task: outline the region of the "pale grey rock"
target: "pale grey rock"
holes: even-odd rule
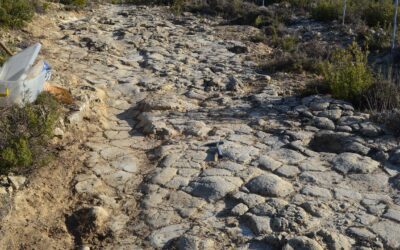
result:
[[[17,190],[24,185],[26,181],[26,177],[22,176],[7,176],[8,180],[14,189],[15,188]]]
[[[267,153],[267,156],[277,161],[280,161],[286,164],[295,164],[304,160],[305,158],[303,155],[293,150],[287,149],[278,149],[280,150],[271,151]]]
[[[365,118],[360,116],[343,116],[339,119],[338,124],[338,125],[345,126],[350,126],[361,123],[365,121]]]
[[[333,185],[339,183],[343,180],[343,177],[339,174],[333,171],[318,172],[316,171],[305,171],[299,175],[299,179],[307,183],[314,183],[320,185]]]
[[[251,192],[256,193],[267,196],[278,197],[284,197],[288,195],[294,191],[292,184],[273,174],[265,174],[254,178],[247,183],[246,186]]]
[[[327,163],[322,161],[318,158],[315,158],[311,157],[313,158],[308,158],[308,159],[302,162],[298,163],[299,168],[303,171],[318,171],[322,172],[327,170]]]
[[[335,123],[331,120],[325,117],[315,117],[314,120],[314,124],[317,128],[329,130],[334,130],[335,128]]]
[[[384,217],[395,221],[399,223],[399,227],[400,225],[400,210],[392,209],[394,208],[389,208],[385,214],[382,216]]]
[[[352,202],[353,201],[358,201],[362,200],[362,195],[356,191],[347,189],[339,188],[334,188],[334,190],[335,198],[339,200],[347,200]]]
[[[281,249],[284,250],[323,250],[322,246],[318,243],[316,241],[304,236],[298,236],[288,240],[287,244]]]
[[[248,206],[242,203],[237,204],[235,207],[232,208],[231,213],[236,216],[240,216],[246,213],[248,210],[249,209]]]
[[[161,163],[161,167],[173,167],[173,164],[180,158],[181,158],[182,155],[178,153],[172,153],[170,154],[169,154],[162,159]]]
[[[223,157],[226,157],[231,160],[240,163],[249,163],[251,160],[253,155],[257,155],[259,151],[257,148],[250,146],[245,146],[232,142],[226,142],[220,146]]]
[[[360,125],[360,129],[359,131],[362,135],[370,137],[375,137],[380,135],[382,131],[382,129],[378,126],[370,122],[365,122],[367,123],[361,123]]]
[[[153,231],[149,237],[150,242],[154,247],[161,248],[166,245],[169,241],[182,235],[190,228],[190,224],[175,224],[177,225],[172,225],[161,228],[157,230]]]
[[[170,210],[160,212],[153,208],[154,209],[148,209],[142,213],[146,216],[146,223],[152,227],[153,228],[159,228],[167,226],[172,224],[176,224],[181,222],[181,218],[177,213],[176,211]]]
[[[120,170],[108,175],[104,175],[103,177],[103,181],[109,186],[116,188],[120,190],[123,190],[128,182],[133,179],[134,175],[131,173],[126,172],[121,170]]]
[[[168,182],[177,174],[177,169],[175,168],[164,168],[162,169],[158,169],[156,174],[153,177],[151,181],[155,184],[165,185]]]
[[[205,123],[201,121],[190,121],[185,124],[185,128],[184,133],[187,135],[195,136],[199,136],[203,137],[206,136],[211,129]]]
[[[353,173],[370,173],[377,169],[379,167],[379,163],[366,156],[361,156],[357,154],[351,153],[342,153],[334,158],[332,162],[333,168],[340,172],[344,174]]]
[[[233,195],[232,197],[237,200],[244,203],[245,204],[249,207],[253,207],[257,205],[258,204],[264,203],[266,200],[266,198],[262,196],[255,194],[250,194],[242,192],[238,192],[234,194]]]
[[[218,167],[228,170],[234,173],[238,173],[245,169],[246,169],[243,165],[230,161],[223,161],[218,164]]]
[[[308,185],[302,189],[301,192],[302,194],[311,196],[316,197],[327,199],[331,199],[332,197],[332,196],[331,192],[327,189],[315,186],[312,186]]]
[[[101,180],[96,177],[97,176],[92,175],[84,178],[81,179],[83,180],[79,180],[75,186],[75,190],[79,193],[87,193],[92,194],[97,193],[102,184]]]
[[[265,156],[260,156],[259,161],[260,167],[266,170],[273,171],[274,171],[282,165],[282,163],[273,159],[270,157],[263,155]]]
[[[252,214],[248,214],[247,216],[246,214],[246,220],[249,225],[249,226],[253,232],[257,235],[262,235],[272,233],[272,230],[270,225],[271,221],[272,220],[268,217],[264,216],[257,216]]]
[[[315,101],[310,104],[310,109],[313,111],[323,111],[327,109],[329,107],[330,103],[328,102],[319,101]]]
[[[142,112],[157,111],[165,111],[169,110],[178,111],[184,111],[185,109],[185,102],[178,97],[177,95],[171,94],[163,94],[165,95],[150,96],[143,100],[138,104],[138,109],[142,111]]]
[[[202,177],[197,180],[190,183],[189,188],[190,193],[195,196],[201,197],[208,200],[213,201],[221,199],[225,197],[229,193],[237,189],[237,185],[234,184],[219,176],[209,176],[207,177]]]
[[[321,237],[322,236],[327,245],[329,249],[336,250],[351,250],[352,246],[351,239],[339,233],[334,232],[326,230],[327,229],[323,229],[318,232],[318,233]]]
[[[394,151],[390,156],[389,161],[393,163],[394,164],[400,164],[400,149],[398,149]]]
[[[366,228],[352,227],[348,229],[348,233],[353,236],[361,240],[372,240],[377,236]]]
[[[177,249],[180,250],[213,250],[215,246],[214,240],[210,239],[200,238],[195,236],[189,235],[184,235],[179,238],[179,239],[177,243]]]
[[[106,148],[100,151],[100,154],[104,160],[113,160],[117,158],[122,157],[126,155],[126,151],[120,148],[116,147],[106,147]]]
[[[339,109],[335,109],[333,110],[326,110],[319,113],[318,116],[323,117],[330,118],[328,119],[333,120],[335,121],[339,119],[340,119],[341,115],[342,115],[342,111]]]
[[[377,234],[384,239],[385,243],[386,246],[393,249],[397,249],[400,248],[400,238],[398,237],[400,234],[400,228],[399,223],[397,223],[389,221],[381,221],[371,226],[372,231]]]
[[[201,176],[232,176],[232,172],[228,170],[219,168],[208,168],[210,169],[206,169],[202,172]]]
[[[138,159],[132,156],[125,156],[114,160],[111,164],[112,166],[118,169],[126,171],[126,172],[135,173],[138,171]]]
[[[276,174],[287,178],[292,178],[297,176],[301,172],[298,167],[290,165],[286,165],[279,168],[275,171]]]

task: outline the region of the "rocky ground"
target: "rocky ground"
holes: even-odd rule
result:
[[[29,182],[17,187],[18,180],[4,179],[0,193],[9,198],[8,209],[3,209],[1,248],[42,249],[62,249],[80,247],[87,249],[354,249],[400,249],[400,153],[398,141],[379,126],[369,121],[368,115],[358,112],[348,103],[322,96],[299,97],[288,95],[287,86],[268,76],[257,73],[256,54],[269,53],[270,47],[235,39],[233,27],[218,26],[218,22],[186,14],[178,19],[162,8],[107,5],[78,17],[70,15],[54,17],[56,27],[45,29],[31,27],[32,36],[45,45],[44,55],[55,68],[55,82],[70,88],[78,103],[71,107],[66,128],[73,129],[71,134],[59,132],[60,142],[69,141],[63,148],[62,158],[52,167],[40,170]],[[243,29],[237,26],[237,39]],[[247,32],[258,32],[248,27]]]

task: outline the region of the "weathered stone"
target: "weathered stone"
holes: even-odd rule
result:
[[[89,177],[84,179],[84,180],[78,182],[75,186],[75,190],[79,193],[88,193],[92,194],[98,192],[99,188],[100,187],[102,186],[102,182],[95,176],[89,176]]]
[[[342,115],[342,111],[339,109],[335,109],[333,110],[326,110],[319,113],[318,116],[323,117],[330,118],[328,119],[333,120],[335,121],[339,119],[340,119],[341,115]]]
[[[238,186],[232,183],[221,177],[217,176],[208,176],[206,177],[202,177],[199,179],[190,183],[190,193],[196,196],[201,197],[205,199],[212,200],[218,200],[224,197],[229,193],[235,190]]]
[[[319,187],[313,186],[309,186],[304,187],[301,191],[302,194],[312,196],[321,198],[330,199],[332,198],[332,196],[331,192],[327,189]]]
[[[353,236],[361,240],[368,240],[366,241],[372,240],[377,236],[368,230],[369,229],[364,228],[352,227],[348,229],[348,233]]]
[[[319,235],[323,237],[324,240],[328,246],[329,249],[337,250],[341,250],[344,249],[348,250],[352,249],[352,245],[350,239],[347,237],[341,234],[329,231],[325,229],[323,229],[318,232]]]
[[[268,234],[272,232],[272,230],[270,226],[270,222],[271,220],[269,217],[252,215],[253,214],[249,214],[247,215],[246,216],[246,220],[249,225],[249,226],[253,232],[257,235],[259,235]]]
[[[292,184],[275,175],[271,174],[265,174],[254,178],[247,183],[246,186],[250,191],[256,193],[267,196],[280,197],[284,197],[288,195],[294,191]]]
[[[135,157],[131,156],[125,156],[114,160],[111,164],[112,166],[118,169],[126,171],[126,172],[135,173],[138,171],[138,161]]]
[[[242,202],[248,206],[249,207],[253,207],[257,205],[258,204],[264,203],[266,199],[265,197],[255,194],[250,194],[242,192],[238,192],[233,195],[233,198],[237,199],[238,201]]]
[[[386,213],[382,216],[389,219],[391,219],[398,222],[400,227],[400,210],[396,210],[391,208],[389,209],[388,209]]]
[[[300,236],[296,237],[289,239],[287,244],[281,249],[284,250],[297,250],[301,249],[314,250],[323,250],[323,248],[315,241],[307,237],[303,236]]]
[[[346,189],[340,188],[335,188],[334,190],[335,198],[341,200],[358,201],[359,201],[362,199],[362,195],[359,193],[353,190]]]
[[[190,235],[184,235],[179,238],[177,245],[178,250],[209,250],[207,249],[213,250],[215,245],[213,240],[211,239],[205,239]]]
[[[394,222],[388,221],[382,221],[375,224],[371,227],[372,231],[374,232],[384,239],[386,246],[391,248],[394,249],[400,248],[400,238],[398,237],[400,234],[400,229],[399,224]]]
[[[316,127],[321,128],[319,129],[333,130],[335,129],[335,125],[334,122],[329,119],[325,117],[315,117],[314,119],[314,123]]]
[[[288,149],[278,149],[280,150],[272,151],[268,152],[267,155],[268,156],[278,161],[281,161],[286,164],[295,164],[304,160],[305,158],[303,155],[295,151]]]
[[[295,166],[290,165],[286,165],[279,168],[275,171],[275,173],[281,176],[288,178],[292,178],[297,176],[300,172],[300,170]]]
[[[259,150],[257,148],[250,146],[244,146],[236,143],[230,142],[225,142],[224,144],[220,146],[222,155],[227,158],[240,163],[248,163],[250,162],[253,155],[257,155]]]
[[[249,209],[248,206],[242,203],[240,203],[237,205],[233,208],[232,207],[231,213],[236,216],[240,216],[246,213],[248,210]]]
[[[378,126],[372,123],[368,122],[364,123],[361,123],[360,126],[360,130],[359,130],[362,135],[370,137],[375,137],[380,135],[382,131],[382,129]]]
[[[177,225],[172,225],[164,227],[160,229],[153,231],[149,237],[150,242],[154,247],[161,248],[166,245],[169,241],[180,236],[186,232],[190,227],[190,225],[186,224],[175,224]]]
[[[162,168],[164,169],[159,169],[152,179],[152,183],[157,184],[164,185],[173,178],[176,174],[177,173],[177,169],[175,168]]]
[[[332,162],[333,166],[333,168],[340,172],[344,174],[351,173],[370,173],[377,169],[379,167],[379,163],[366,156],[361,156],[357,154],[351,153],[342,153],[334,158]]]
[[[8,176],[8,179],[11,184],[13,187],[14,188],[18,190],[19,189],[24,185],[26,181],[26,177],[22,176]]]
[[[261,168],[271,171],[274,171],[282,165],[282,163],[271,158],[272,157],[265,156],[261,156],[259,159],[259,163]]]

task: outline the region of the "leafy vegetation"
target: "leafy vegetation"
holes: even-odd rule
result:
[[[6,27],[10,27],[14,28],[23,26],[25,22],[30,21],[34,14],[34,9],[32,3],[28,0],[0,0],[0,26]]]
[[[346,49],[339,49],[334,52],[331,57],[330,60],[325,62],[323,68],[323,75],[332,93],[333,97],[352,101],[358,101],[362,95],[372,84],[374,79],[371,71],[368,65],[367,53],[363,52],[359,46],[355,43],[354,43]]]
[[[85,0],[61,0],[60,3],[67,5],[75,6],[78,7],[82,7],[86,5],[87,3],[87,1]]]
[[[60,117],[60,107],[57,101],[49,94],[43,93],[38,98],[35,103],[20,107],[15,106],[1,109],[2,118],[0,122],[0,172],[5,173],[11,171],[22,171],[28,167],[39,166],[47,161],[51,155],[48,148],[48,141],[52,138],[54,129]]]
[[[326,0],[318,2],[316,6],[312,8],[311,13],[312,18],[319,21],[325,21],[325,22],[334,20],[338,19],[340,15],[341,7],[340,2],[336,0]]]

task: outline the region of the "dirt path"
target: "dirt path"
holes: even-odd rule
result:
[[[49,30],[31,27],[32,36],[41,40],[45,48],[44,54],[55,68],[55,82],[69,87],[77,98],[77,107],[68,116],[70,127],[75,126],[75,132],[65,135],[65,141],[71,141],[63,150],[59,159],[52,167],[37,171],[25,188],[17,193],[11,211],[2,222],[0,248],[19,249],[68,249],[85,246],[95,249],[152,249],[156,248],[213,249],[349,249],[353,246],[393,249],[400,248],[400,196],[396,186],[399,182],[398,143],[381,128],[368,120],[368,115],[356,112],[350,104],[327,97],[313,96],[301,99],[283,95],[285,87],[259,73],[251,55],[270,51],[260,45],[222,39],[225,28],[212,21],[188,15],[175,19],[163,8],[106,5],[94,11],[74,18],[72,13],[48,20]],[[228,36],[234,37],[231,27]],[[248,32],[258,32],[248,27]]]

